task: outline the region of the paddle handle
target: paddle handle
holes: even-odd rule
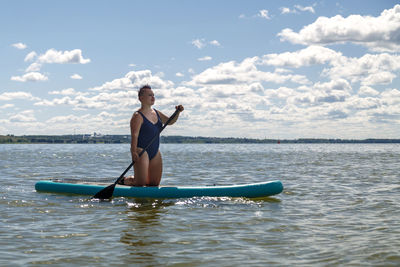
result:
[[[147,146],[139,153],[139,157],[141,157],[143,154],[157,138],[157,137],[164,129],[176,116],[180,111],[179,108],[177,108],[174,113],[170,116],[166,123],[163,125],[158,134],[154,136]],[[131,163],[121,175],[115,182],[114,184],[117,184],[124,176],[134,164],[136,162],[132,161]]]

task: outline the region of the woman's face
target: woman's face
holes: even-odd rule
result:
[[[155,102],[155,97],[153,91],[150,89],[145,89],[143,93],[139,98],[140,101],[144,104],[149,105],[153,105]]]

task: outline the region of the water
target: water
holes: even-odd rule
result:
[[[35,181],[51,178],[93,179],[114,181],[129,164],[129,145],[0,145],[0,266],[124,266],[128,265],[139,266],[311,266],[400,266],[400,146],[393,144],[358,144],[228,145],[183,145],[163,144],[164,172],[162,184],[187,185],[201,185],[247,183],[280,179],[285,187],[284,192],[272,198],[254,200],[237,198],[205,198],[142,200],[116,198],[111,202],[90,201],[86,197],[39,193],[34,190]]]

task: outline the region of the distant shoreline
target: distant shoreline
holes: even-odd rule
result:
[[[245,144],[308,144],[316,143],[339,144],[345,144],[388,143],[400,143],[400,139],[378,139],[374,138],[364,139],[334,139],[312,138],[288,139],[263,139],[241,138],[230,138],[208,137],[173,136],[161,136],[161,142],[164,143],[187,144],[226,144],[230,143]],[[8,135],[0,135],[0,144],[93,144],[97,143],[112,144],[130,143],[130,135],[99,135],[82,134],[78,135],[24,135],[20,136]]]

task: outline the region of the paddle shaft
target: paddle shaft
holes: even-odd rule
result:
[[[157,138],[158,136],[164,129],[174,118],[178,113],[179,111],[179,109],[176,109],[176,110],[170,117],[167,121],[162,127],[160,130],[160,132],[152,138],[148,145],[139,153],[139,157],[141,157],[143,154]],[[115,182],[116,185],[124,176],[134,164],[136,162],[132,161],[131,163],[121,175]]]

